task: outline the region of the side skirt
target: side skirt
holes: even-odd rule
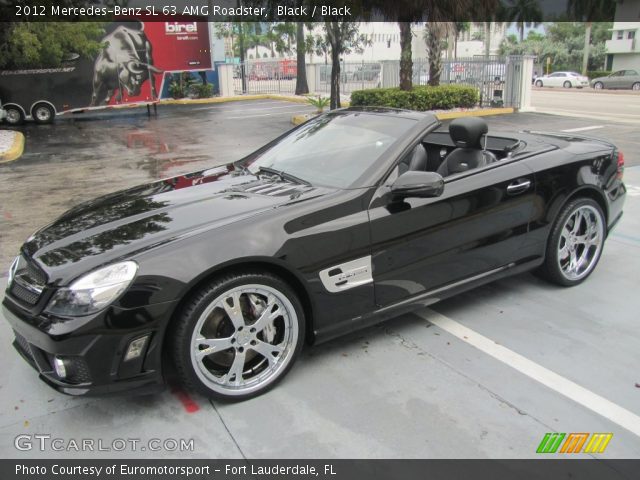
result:
[[[421,293],[393,304],[386,306],[360,316],[337,323],[321,330],[316,330],[314,344],[318,344],[363,328],[371,326],[413,311],[422,307],[428,306],[455,295],[502,278],[529,271],[541,265],[545,259],[541,257],[536,257],[516,264],[512,263],[429,291]]]

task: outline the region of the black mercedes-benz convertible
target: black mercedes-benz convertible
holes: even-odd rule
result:
[[[48,384],[67,394],[104,394],[118,391],[147,392],[163,387],[166,369],[171,363],[184,383],[211,397],[241,400],[267,391],[286,375],[305,343],[321,342],[505,276],[533,270],[558,285],[569,286],[585,281],[597,265],[608,234],[621,216],[625,195],[623,154],[608,142],[576,135],[534,132],[490,133],[482,118],[456,119],[443,131],[434,115],[389,109],[349,108],[320,115],[235,163],[135,187],[79,205],[28,238],[11,268],[2,312],[15,331],[15,347]]]

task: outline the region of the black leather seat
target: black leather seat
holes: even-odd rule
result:
[[[413,150],[411,159],[409,165],[409,171],[426,171],[428,162],[428,157],[427,152],[423,144],[418,144]]]
[[[487,134],[488,130],[488,126],[483,119],[475,117],[454,119],[449,125],[449,133],[453,141],[457,148],[450,153],[444,160],[438,168],[436,172],[444,177],[454,174],[481,167],[493,162],[497,161],[496,157],[490,152],[483,149],[482,142],[483,136]]]

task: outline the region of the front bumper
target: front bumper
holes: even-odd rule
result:
[[[13,345],[26,361],[37,370],[41,379],[59,392],[72,395],[106,395],[126,392],[140,394],[158,392],[164,387],[162,371],[162,344],[164,331],[176,303],[171,302],[115,312],[110,308],[84,320],[78,328],[64,335],[52,335],[39,327],[38,318],[31,317],[7,296],[2,304],[2,315],[12,328],[16,337]],[[148,336],[144,352],[139,357],[125,361],[124,356],[130,342],[143,336]],[[67,365],[67,374],[63,379],[57,374],[53,364],[54,358],[63,359]],[[129,317],[131,328],[123,328],[123,318]],[[113,317],[119,318],[114,326]]]

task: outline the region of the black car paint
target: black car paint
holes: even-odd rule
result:
[[[309,342],[321,342],[506,275],[530,269],[542,263],[551,224],[562,204],[580,192],[597,200],[605,211],[609,229],[621,215],[625,189],[617,174],[612,145],[598,140],[518,133],[525,146],[520,153],[483,168],[446,178],[442,197],[393,200],[389,192],[397,162],[439,124],[431,115],[387,111],[347,109],[330,115],[376,115],[405,115],[416,120],[416,125],[349,189],[299,185],[285,195],[251,193],[251,187],[281,183],[276,177],[258,179],[244,170],[242,162],[121,191],[77,206],[27,240],[22,250],[49,278],[38,304],[29,307],[7,293],[3,303],[5,316],[17,333],[33,346],[31,359],[46,382],[65,393],[102,395],[125,390],[145,392],[163,387],[163,347],[168,326],[183,300],[205,280],[230,269],[266,268],[285,278],[299,294],[307,312]],[[104,311],[86,317],[56,318],[43,312],[54,291],[93,269],[124,259],[135,260],[141,268],[128,291]],[[371,254],[375,282],[338,293],[327,292],[318,275],[319,270]],[[46,366],[46,353],[84,357],[91,371],[91,383],[74,385],[59,380]],[[153,333],[144,356],[135,362],[121,362],[128,342],[148,332]],[[528,179],[532,187],[516,196],[505,191],[512,181]]]

